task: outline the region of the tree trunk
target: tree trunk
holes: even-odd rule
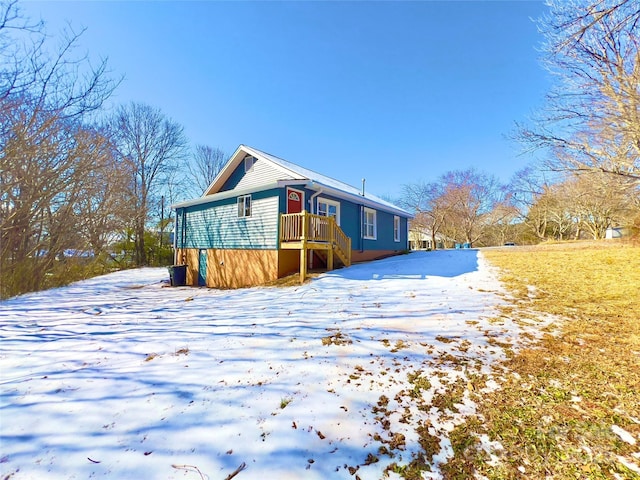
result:
[[[147,262],[146,255],[144,237],[145,231],[144,224],[144,220],[138,220],[136,223],[135,239],[136,261],[137,266],[145,266]]]

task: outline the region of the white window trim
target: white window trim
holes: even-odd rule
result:
[[[340,220],[341,214],[340,209],[340,202],[339,202],[322,197],[318,197],[316,200],[316,214],[320,215],[319,210],[320,203],[324,203],[328,205],[336,206],[336,215],[335,219],[338,226],[340,226]]]
[[[366,207],[364,208],[363,223],[363,238],[369,240],[377,240],[377,211]],[[367,214],[373,214],[373,220],[372,224],[367,223]],[[373,235],[368,235],[368,225],[373,225]]]
[[[400,242],[401,240],[401,221],[399,216],[394,216],[394,222],[393,226],[394,230],[394,241],[396,242]]]
[[[238,211],[237,209],[238,218],[250,218],[252,214],[252,199],[250,194],[248,195],[237,196],[237,205]],[[246,199],[248,199],[248,215],[247,212],[247,204]],[[242,211],[241,213],[240,205],[242,201]]]

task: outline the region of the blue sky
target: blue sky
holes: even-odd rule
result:
[[[116,105],[133,101],[148,102],[184,126],[190,142],[220,147],[230,155],[240,143],[249,145],[356,186],[366,177],[368,190],[378,195],[398,197],[403,184],[434,180],[446,171],[474,167],[506,181],[532,158],[520,156],[520,146],[504,137],[513,130],[515,121],[523,121],[541,104],[550,80],[540,65],[538,48],[542,39],[533,21],[547,10],[541,1],[524,1],[290,2],[138,1],[31,1],[21,4],[27,16],[43,19],[52,35],[68,22],[76,29],[87,27],[79,46],[93,59],[107,57],[113,75],[125,77],[109,103]]]

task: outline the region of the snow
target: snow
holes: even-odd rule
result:
[[[623,465],[631,471],[635,472],[636,474],[640,475],[640,468],[639,466],[629,461],[624,457],[617,455],[617,460]]]
[[[622,440],[631,445],[635,445],[636,441],[632,434],[631,434],[622,428],[617,425],[613,425],[611,428],[612,431],[622,439],[620,440]]]
[[[524,327],[495,314],[505,295],[495,273],[476,249],[414,253],[332,271],[298,287],[227,290],[168,286],[168,270],[147,268],[113,273],[62,288],[15,297],[0,304],[0,453],[0,473],[13,479],[112,478],[224,478],[238,470],[236,480],[354,478],[348,467],[362,479],[379,479],[390,463],[407,464],[420,449],[416,427],[424,424],[440,441],[441,450],[432,457],[432,470],[424,478],[441,478],[438,466],[452,454],[448,433],[477,409],[466,388],[462,399],[450,408],[430,406],[434,398],[456,382],[466,385],[470,375],[487,374],[486,392],[499,388],[499,376],[491,366],[505,358],[504,343],[518,347]],[[404,435],[405,444],[393,447],[389,440],[396,434]],[[407,376],[429,380],[420,390]],[[382,445],[393,451],[394,457],[378,453]],[[482,438],[488,451],[501,448]],[[368,453],[380,461],[365,465]],[[383,394],[389,402],[380,408]],[[413,389],[416,398],[405,395]]]

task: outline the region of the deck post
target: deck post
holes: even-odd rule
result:
[[[306,266],[307,258],[307,251],[306,247],[302,247],[300,251],[300,283],[303,284],[305,280],[307,272],[307,264]]]
[[[329,247],[327,253],[327,268],[330,272],[334,267],[334,257],[335,235],[335,229],[336,225],[334,217],[329,217]]]
[[[306,210],[301,211],[301,219],[302,223],[301,227],[302,233],[301,241],[300,258],[300,283],[303,284],[306,278],[307,272],[307,246],[308,224],[308,218]]]

